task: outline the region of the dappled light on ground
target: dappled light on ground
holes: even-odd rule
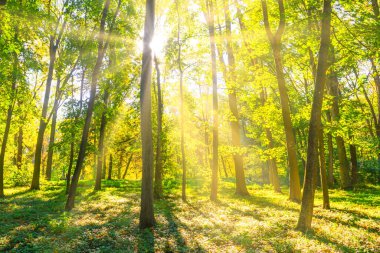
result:
[[[18,252],[92,252],[96,251],[103,252],[286,252],[299,251],[322,252],[376,252],[380,245],[380,231],[379,188],[365,189],[346,192],[335,190],[331,191],[332,210],[323,210],[321,196],[317,193],[313,231],[303,234],[295,230],[299,205],[287,200],[287,195],[275,193],[269,188],[249,185],[250,197],[239,197],[234,194],[234,186],[232,182],[221,182],[220,201],[212,203],[208,198],[207,183],[191,181],[188,202],[181,202],[178,188],[166,198],[155,202],[156,225],[153,229],[139,230],[138,224],[140,196],[137,190],[140,186],[138,181],[105,181],[104,191],[93,192],[93,181],[81,181],[77,207],[70,213],[63,212],[64,202],[64,186],[62,182],[54,182],[44,185],[42,191],[29,191],[24,187],[7,189],[7,198],[1,201],[0,212],[0,250]]]

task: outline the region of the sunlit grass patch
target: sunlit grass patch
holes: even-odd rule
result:
[[[92,251],[105,252],[358,252],[376,252],[380,245],[379,236],[379,197],[373,192],[379,191],[377,187],[346,192],[335,190],[330,191],[332,210],[322,210],[321,192],[316,193],[315,214],[313,221],[313,231],[303,234],[294,230],[299,212],[299,205],[288,200],[287,189],[283,189],[284,194],[274,193],[271,188],[249,185],[250,196],[242,197],[235,195],[233,180],[222,181],[219,190],[219,201],[213,202],[209,200],[208,182],[199,181],[190,181],[188,187],[188,202],[183,202],[180,197],[180,186],[177,182],[168,184],[171,189],[166,188],[167,198],[155,202],[155,215],[157,225],[152,229],[140,230],[138,226],[140,195],[140,181],[105,180],[101,191],[93,192],[93,181],[81,181],[74,211],[68,213],[63,211],[66,198],[63,182],[53,182],[44,184],[41,191],[30,191],[25,187],[6,189],[6,198],[0,202],[0,250],[19,252],[88,252]]]

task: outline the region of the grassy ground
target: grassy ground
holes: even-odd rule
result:
[[[188,203],[183,203],[177,194],[171,194],[166,200],[156,201],[155,208],[157,225],[154,229],[138,230],[139,200],[139,181],[105,181],[103,191],[93,192],[93,181],[84,181],[80,183],[80,190],[75,209],[70,213],[63,212],[65,198],[63,182],[52,182],[43,186],[41,191],[30,191],[25,187],[6,189],[6,198],[0,201],[0,251],[21,252],[380,252],[380,187],[369,187],[360,190],[343,192],[338,190],[331,191],[331,210],[322,210],[320,193],[317,193],[315,213],[313,224],[314,231],[307,234],[303,234],[294,230],[299,212],[299,205],[288,201],[286,194],[276,194],[269,188],[261,188],[257,186],[249,186],[251,197],[238,197],[234,195],[234,186],[232,182],[222,181],[219,195],[220,201],[216,203],[208,201],[208,185],[195,181],[190,181]]]

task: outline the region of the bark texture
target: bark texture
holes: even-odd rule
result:
[[[281,53],[281,40],[285,27],[285,10],[283,0],[278,0],[280,20],[277,30],[275,34],[272,33],[269,23],[267,5],[266,0],[261,0],[263,12],[264,22],[267,35],[270,42],[274,58],[277,79],[280,96],[281,106],[287,145],[288,160],[290,171],[290,190],[289,199],[296,202],[300,202],[301,198],[300,178],[299,177],[296,144],[296,140],[293,131],[293,127],[291,118],[289,98],[286,85]]]
[[[213,202],[217,200],[218,182],[218,106],[217,83],[216,56],[215,32],[214,19],[214,9],[212,0],[206,0],[207,8],[207,16],[210,45],[211,54],[212,72],[213,108],[213,136],[212,145],[213,149],[212,156],[212,167],[211,190],[210,198]]]
[[[314,183],[317,175],[318,155],[319,132],[321,128],[321,118],[323,97],[326,80],[326,73],[328,66],[328,55],[330,43],[331,15],[331,0],[324,0],[323,5],[322,25],[321,32],[320,48],[319,49],[318,62],[312,106],[311,117],[309,123],[308,148],[307,151],[307,160],[303,192],[301,210],[297,225],[297,229],[303,232],[305,232],[310,229],[312,220],[314,203]]]
[[[139,225],[141,229],[151,227],[155,224],[153,205],[153,151],[152,128],[151,116],[152,110],[151,92],[152,66],[153,57],[152,54],[152,50],[150,47],[154,32],[155,8],[155,0],[146,0],[146,12],[144,28],[143,50],[141,80],[140,87],[141,125],[142,151],[142,177],[141,200],[141,207]]]
[[[154,191],[154,198],[158,199],[162,198],[163,193],[162,186],[162,165],[163,167],[162,160],[162,121],[163,107],[161,85],[161,74],[158,61],[156,57],[154,59],[157,78],[157,135],[156,158],[155,170]]]
[[[88,136],[90,128],[91,121],[95,103],[96,89],[105,52],[108,46],[108,38],[106,43],[104,39],[106,18],[109,10],[110,0],[105,0],[105,1],[100,24],[100,29],[98,39],[98,53],[96,63],[93,70],[91,80],[90,98],[89,99],[85,123],[83,130],[82,135],[78,156],[75,168],[72,178],[69,190],[68,197],[65,208],[66,211],[70,211],[74,206],[75,196],[81,170],[83,166],[84,162],[87,145]],[[116,19],[120,5],[120,1],[119,1],[117,9],[115,13],[114,20]]]

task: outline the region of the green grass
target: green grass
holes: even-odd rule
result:
[[[220,201],[215,203],[208,200],[208,184],[194,180],[188,183],[188,203],[183,203],[180,199],[178,188],[172,189],[165,200],[155,202],[156,227],[152,229],[138,230],[140,186],[138,181],[114,181],[103,181],[103,191],[93,192],[93,181],[81,181],[75,209],[69,213],[63,212],[65,201],[64,182],[53,182],[44,184],[41,191],[29,191],[27,187],[8,188],[5,192],[7,196],[4,200],[0,200],[0,251],[19,252],[380,252],[380,187],[374,186],[352,191],[330,190],[332,210],[322,210],[321,192],[317,192],[313,224],[314,231],[304,234],[294,230],[299,212],[299,205],[287,200],[287,195],[275,193],[268,187],[249,186],[251,197],[239,197],[234,195],[234,183],[226,180],[221,183],[219,194]]]

